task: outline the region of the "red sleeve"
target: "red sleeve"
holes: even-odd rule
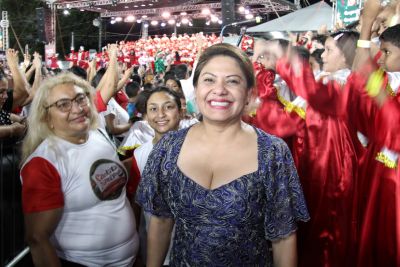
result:
[[[125,92],[123,90],[119,90],[115,96],[115,99],[120,106],[124,109],[126,110],[127,108],[127,104],[128,106],[129,99]]]
[[[102,112],[107,110],[107,106],[104,102],[101,95],[99,90],[97,90],[96,93],[94,101],[95,103],[96,108],[98,112]]]
[[[397,96],[386,101],[379,111],[377,112],[376,121],[378,125],[376,127],[376,131],[380,134],[377,137],[380,141],[384,143],[384,145],[393,150],[400,151],[400,140],[399,136],[400,128],[400,94],[397,94]]]
[[[61,180],[58,172],[52,164],[43,158],[38,157],[34,157],[25,165],[21,171],[22,185],[22,202],[23,212],[27,213],[44,211],[64,207],[64,196],[61,187]]]
[[[258,97],[263,100],[265,100],[269,98],[276,100],[276,88],[274,87],[275,73],[274,71],[261,68],[262,69],[258,69],[258,67],[254,67],[257,72],[256,78],[257,88]]]
[[[278,60],[277,65],[277,72],[287,83],[290,88],[298,95],[307,100],[308,104],[320,112],[330,115],[341,115],[345,113],[346,109],[346,104],[348,95],[346,94],[345,85],[343,86],[334,81],[329,81],[326,85],[321,82],[316,82],[310,66],[307,61],[299,62],[299,66],[292,67],[285,58]]]
[[[260,69],[256,76],[257,82],[257,89],[258,95],[261,101],[260,105],[257,110],[255,119],[253,123],[256,127],[260,128],[268,133],[275,135],[282,138],[286,138],[295,135],[301,127],[302,123],[302,119],[296,115],[287,112],[284,107],[279,101],[277,95],[277,91],[274,85],[275,73],[270,70]]]
[[[368,139],[376,141],[375,139],[376,133],[376,127],[375,125],[377,108],[378,108],[375,102],[367,93],[365,89],[367,78],[362,72],[353,72],[348,79],[349,88],[348,89],[349,96],[347,102],[347,114],[350,121],[350,125],[368,137]]]
[[[139,184],[141,178],[140,171],[137,164],[135,157],[133,155],[132,160],[132,164],[130,172],[129,179],[127,185],[127,189],[126,189],[128,197],[131,199],[131,197],[135,194]]]

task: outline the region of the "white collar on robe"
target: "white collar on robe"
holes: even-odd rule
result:
[[[329,80],[334,80],[340,84],[343,85],[347,82],[347,79],[351,72],[351,70],[346,68],[347,69],[341,69],[337,71],[333,72],[327,72],[323,71],[318,74],[315,78],[316,82],[317,81],[321,79],[324,84],[327,84]]]
[[[400,72],[387,72],[388,78],[389,83],[392,90],[393,90],[396,94],[400,86]]]

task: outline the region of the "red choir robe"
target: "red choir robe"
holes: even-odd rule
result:
[[[347,85],[342,91],[335,91],[339,94],[334,94],[329,90],[319,91],[320,100],[329,95],[331,104],[336,107],[337,116],[347,115],[349,119],[349,129],[353,132],[359,131],[368,138],[368,144],[365,151],[359,154],[359,171],[355,194],[354,207],[356,207],[357,235],[357,259],[355,266],[364,267],[387,266],[400,266],[400,176],[398,168],[399,161],[397,157],[392,163],[386,155],[400,154],[400,139],[398,135],[400,128],[400,111],[399,107],[400,97],[399,90],[396,94],[391,91],[391,99],[380,109],[376,103],[365,91],[368,74],[372,71],[370,66],[365,66],[362,71],[353,74],[349,77]]]
[[[304,63],[300,69],[295,72],[284,59],[277,62],[277,72],[287,82],[289,87],[298,95],[306,99],[308,103],[305,114],[305,132],[302,147],[303,151],[299,155],[297,167],[311,217],[311,221],[300,225],[298,233],[299,266],[328,266],[354,266],[356,251],[356,225],[357,214],[354,204],[355,200],[354,196],[357,182],[358,166],[357,151],[362,150],[357,138],[357,133],[349,130],[349,118],[344,114],[340,116],[331,116],[326,106],[330,98],[324,98],[318,95],[320,90],[341,91],[341,87],[332,81],[327,84],[316,82],[312,72],[308,64]],[[343,110],[340,102],[329,108]]]
[[[399,168],[400,140],[398,133],[400,129],[400,93],[392,94],[391,98],[380,109],[367,94],[363,87],[359,87],[354,92],[357,96],[351,98],[352,102],[360,103],[357,105],[349,105],[353,114],[358,114],[358,126],[362,126],[362,131],[366,133],[368,140],[367,152],[361,161],[360,172],[360,182],[358,196],[359,218],[359,248],[357,260],[357,266],[364,267],[387,266],[400,266],[400,172]],[[394,160],[390,161],[390,155],[394,156]],[[354,79],[360,81],[360,76]],[[359,118],[366,115],[367,118]],[[363,126],[360,120],[364,122]]]
[[[312,89],[302,93],[309,94],[310,103],[320,101],[325,103],[321,109],[326,109],[336,116],[347,116],[349,125],[349,129],[352,133],[359,131],[367,137],[368,141],[367,150],[359,154],[359,173],[356,183],[354,205],[356,213],[356,228],[357,256],[353,266],[373,267],[378,266],[400,266],[400,178],[399,165],[400,139],[398,135],[400,128],[400,93],[391,91],[391,99],[384,104],[382,108],[378,107],[374,100],[370,98],[364,89],[369,75],[373,69],[373,64],[367,64],[361,72],[351,74],[346,85],[342,90],[336,90],[332,86],[312,93]]]

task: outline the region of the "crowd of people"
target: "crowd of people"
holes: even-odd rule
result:
[[[256,38],[250,50],[223,43],[214,35],[206,36],[202,34],[143,39],[109,45],[96,57],[89,59],[84,50],[70,56],[71,68],[58,74],[44,69],[40,54],[24,55],[23,64],[19,64],[18,53],[11,49],[6,52],[7,63],[0,70],[0,138],[12,143],[22,142],[21,164],[22,202],[27,240],[35,266],[324,266],[400,266],[400,175],[399,166],[400,144],[398,136],[400,121],[400,4],[389,4],[383,7],[378,0],[366,0],[358,28],[316,34],[311,32],[293,40]]]
[[[202,39],[205,46],[207,47],[220,42],[220,38],[213,33],[204,35],[202,33],[189,35],[185,33],[177,36],[174,34],[169,38],[165,33],[161,38],[157,36],[145,38],[142,38],[136,41],[122,41],[118,43],[118,62],[126,64],[128,68],[135,65],[151,66],[157,72],[164,72],[166,66],[170,64],[177,65],[183,63],[188,64],[192,66],[198,53],[198,48],[196,44],[198,38]],[[89,62],[95,59],[97,68],[106,66],[109,60],[109,56],[106,47],[97,54],[90,55],[89,51],[86,51],[82,45],[77,52],[71,48],[71,52],[66,58],[66,60],[85,69],[89,68]],[[48,65],[52,68],[56,68],[60,67],[56,64],[57,56],[50,57]]]

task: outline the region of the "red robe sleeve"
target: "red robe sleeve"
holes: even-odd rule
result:
[[[284,105],[279,102],[277,95],[277,90],[274,85],[275,74],[272,70],[260,69],[256,75],[258,96],[261,102],[260,106],[257,110],[255,120],[255,125],[266,132],[282,138],[286,138],[295,135],[302,119],[294,114],[288,113],[285,109]]]
[[[388,148],[396,151],[400,151],[400,139],[399,135],[400,131],[400,93],[398,92],[396,96],[386,101],[382,107],[381,107],[377,113],[376,120],[379,124],[376,131],[380,131],[383,139],[382,141]]]
[[[292,90],[298,95],[305,99],[311,107],[318,111],[328,115],[341,115],[345,113],[347,100],[346,90],[341,85],[334,81],[330,81],[326,84],[322,83],[322,81],[316,82],[310,66],[306,61],[299,62],[299,66],[292,67],[285,57],[277,61],[277,72],[287,83]]]

